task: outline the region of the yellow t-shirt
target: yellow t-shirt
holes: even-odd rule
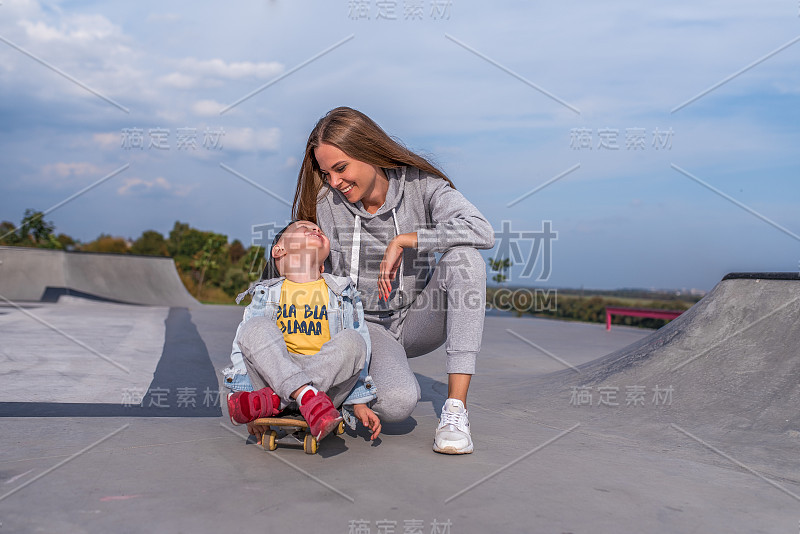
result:
[[[306,355],[317,354],[324,343],[330,340],[330,334],[327,310],[329,293],[325,279],[321,278],[315,282],[297,283],[284,279],[281,291],[277,323],[283,334],[286,345],[289,352]]]

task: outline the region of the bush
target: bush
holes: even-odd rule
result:
[[[115,237],[105,234],[101,234],[97,239],[80,247],[80,251],[111,253],[125,254],[129,252],[128,242],[124,239],[120,237]]]

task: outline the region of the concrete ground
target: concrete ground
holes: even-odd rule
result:
[[[468,402],[476,452],[465,456],[437,455],[431,449],[434,428],[446,393],[443,350],[410,361],[422,387],[422,398],[409,421],[385,425],[381,439],[371,444],[363,431],[325,438],[316,456],[288,446],[269,453],[253,443],[241,426],[233,428],[215,401],[220,368],[225,366],[241,308],[214,306],[178,308],[132,306],[64,298],[57,302],[0,305],[0,532],[211,532],[232,531],[365,533],[590,532],[797,532],[800,514],[800,479],[790,441],[772,449],[775,456],[759,454],[759,440],[744,440],[708,419],[671,419],[666,416],[685,393],[681,381],[650,374],[618,375],[614,386],[591,370],[597,359],[635,343],[647,343],[649,331],[622,327],[606,332],[604,326],[527,318],[487,316],[483,348]],[[690,398],[702,402],[702,388],[696,383]],[[669,405],[664,389],[675,384]],[[593,394],[592,403],[580,402],[586,392]]]

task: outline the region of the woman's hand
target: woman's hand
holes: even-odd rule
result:
[[[391,284],[396,277],[402,258],[403,248],[416,248],[417,244],[417,235],[415,231],[410,233],[402,234],[395,237],[389,242],[380,265],[378,281],[379,298],[388,301],[391,291]]]
[[[379,417],[365,404],[354,404],[353,409],[354,413],[361,423],[372,432],[370,439],[375,440],[381,432],[381,425]]]

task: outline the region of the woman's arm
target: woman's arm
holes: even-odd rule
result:
[[[458,191],[452,188],[446,181],[428,176],[426,180],[426,196],[429,200],[430,219],[434,223],[432,228],[420,229],[417,233],[417,247],[420,252],[441,252],[456,246],[468,246],[480,249],[491,249],[494,245],[494,232],[491,225],[475,206],[471,203]]]
[[[399,268],[404,248],[415,248],[422,252],[442,252],[456,246],[468,246],[480,249],[488,249],[494,247],[494,232],[490,224],[477,208],[472,204],[458,191],[452,188],[444,179],[427,176],[424,195],[428,198],[430,220],[434,223],[431,228],[423,228],[418,231],[399,235],[392,239],[386,249],[381,263],[378,284],[380,298],[388,300],[391,292],[391,285]]]
[[[379,277],[378,281],[379,297],[388,301],[391,290],[391,283],[395,278],[401,262],[404,248],[417,248],[418,242],[417,232],[411,232],[395,236],[388,244],[379,268]]]

